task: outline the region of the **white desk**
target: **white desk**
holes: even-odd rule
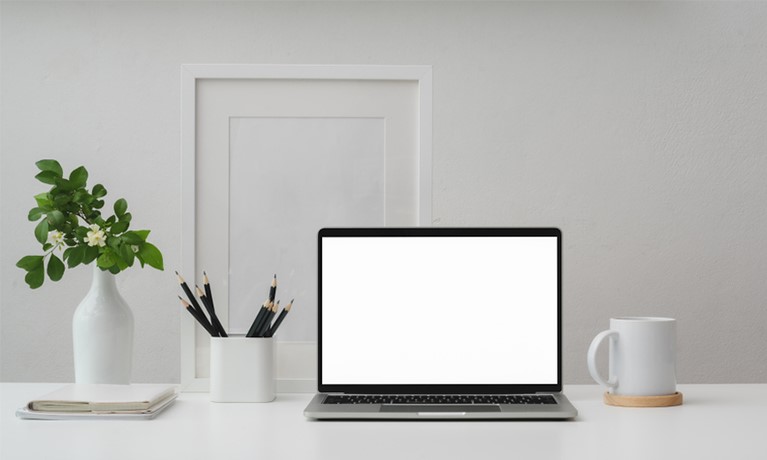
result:
[[[301,414],[311,394],[280,394],[276,402],[265,404],[217,404],[208,402],[206,393],[184,393],[173,406],[152,421],[34,421],[17,419],[13,412],[27,401],[57,388],[59,384],[20,384],[2,383],[0,387],[0,459],[97,459],[283,459],[474,459],[481,458],[548,459],[566,458],[579,459],[767,459],[767,385],[679,385],[686,402],[680,407],[637,409],[604,406],[601,400],[601,390],[596,386],[569,386],[564,390],[581,413],[576,420],[565,422],[447,422],[443,421],[387,422],[319,422],[306,420]]]

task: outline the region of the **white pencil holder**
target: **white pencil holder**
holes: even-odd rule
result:
[[[210,400],[214,402],[269,402],[275,399],[274,360],[273,337],[248,337],[235,335],[227,337],[211,337]]]

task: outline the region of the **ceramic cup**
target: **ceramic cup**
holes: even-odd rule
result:
[[[600,333],[593,339],[588,352],[588,367],[593,380],[606,387],[609,393],[630,396],[654,396],[669,395],[676,392],[676,320],[671,318],[653,317],[619,317],[610,319],[610,329]],[[609,352],[609,379],[603,379],[596,368],[596,353],[601,343],[608,338],[610,343]]]
[[[273,337],[250,337],[231,335],[227,337],[211,337],[210,400],[214,402],[267,402],[275,400],[274,363]]]

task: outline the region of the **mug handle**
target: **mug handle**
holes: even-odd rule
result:
[[[613,390],[617,384],[617,378],[605,381],[599,374],[596,367],[596,354],[600,345],[605,338],[610,337],[610,340],[614,341],[618,341],[618,331],[606,330],[597,335],[592,341],[587,354],[587,359],[589,371],[593,379],[598,383],[606,387],[610,390]]]

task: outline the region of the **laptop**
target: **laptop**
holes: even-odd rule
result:
[[[562,393],[561,232],[555,228],[324,228],[318,232],[318,392],[303,412],[306,417],[314,419],[564,419],[576,417],[577,411]]]

